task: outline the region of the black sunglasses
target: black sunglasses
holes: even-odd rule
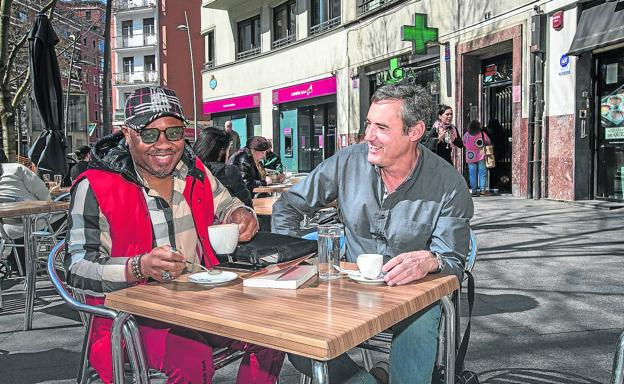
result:
[[[157,128],[145,128],[137,131],[140,136],[142,141],[146,144],[152,144],[158,141],[161,132],[164,132],[166,138],[170,141],[178,141],[183,138],[184,132],[185,127],[181,126],[175,127],[169,127],[162,131]]]

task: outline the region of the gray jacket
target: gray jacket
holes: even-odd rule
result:
[[[395,191],[384,198],[384,187],[378,168],[367,161],[368,144],[359,144],[344,148],[322,163],[304,180],[282,195],[273,207],[272,226],[274,232],[294,235],[298,234],[299,224],[304,213],[310,215],[336,199],[341,211],[345,232],[348,261],[354,262],[361,253],[380,253],[386,256],[386,260],[407,251],[427,250],[441,254],[445,264],[442,272],[456,275],[461,278],[469,246],[469,221],[473,215],[473,204],[465,180],[452,166],[420,144],[421,155],[413,172]]]

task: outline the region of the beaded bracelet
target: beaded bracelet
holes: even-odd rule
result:
[[[131,271],[133,277],[138,280],[142,280],[146,278],[146,276],[142,274],[141,268],[140,265],[140,260],[143,255],[142,254],[137,256],[132,257],[130,261]]]

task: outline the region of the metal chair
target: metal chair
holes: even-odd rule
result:
[[[615,354],[614,357],[613,367],[611,379],[609,384],[624,384],[624,330],[619,336]]]
[[[59,294],[70,308],[78,311],[85,329],[85,334],[83,339],[82,354],[77,383],[88,383],[97,378],[97,374],[89,365],[88,358],[90,325],[91,326],[92,315],[110,318],[114,320],[122,316],[126,316],[126,320],[122,322],[124,338],[126,342],[126,351],[129,358],[130,371],[135,383],[149,383],[151,379],[162,378],[163,374],[157,371],[148,369],[141,342],[138,325],[132,316],[120,313],[112,309],[101,306],[93,306],[85,304],[85,295],[67,286],[59,276],[57,271],[64,271],[63,263],[65,239],[55,245],[48,257],[47,269],[50,280]],[[239,359],[244,355],[244,351],[235,351],[223,348],[213,350],[213,363],[215,371]],[[123,362],[113,362],[113,370],[115,378],[123,377]],[[113,342],[113,346],[122,344]],[[121,381],[116,379],[115,382]]]
[[[390,355],[390,346],[393,336],[391,332],[385,331],[376,335],[358,346],[361,350],[364,364],[364,368],[368,371],[374,366],[372,352],[373,351],[379,352]],[[472,229],[470,231],[470,243],[469,250],[464,270],[472,273],[475,264],[478,251],[478,244],[476,235]],[[440,335],[438,345],[438,349],[437,364],[440,365],[445,359],[445,355],[450,352],[445,350],[446,325],[442,317],[440,325]],[[460,304],[459,295],[454,294],[453,299],[455,306],[455,318],[456,340],[455,345],[457,349],[461,340],[461,336],[459,319],[460,315]],[[311,378],[301,374],[301,384],[307,384],[311,383]],[[372,341],[384,344],[384,345],[371,344]],[[620,341],[620,346],[624,343],[623,339],[624,333]],[[620,360],[624,359],[624,353]],[[622,367],[624,370],[624,362]],[[624,384],[619,382],[616,384]]]
[[[110,318],[114,320],[123,316],[122,322],[126,351],[135,383],[149,383],[147,364],[145,360],[138,330],[138,326],[133,317],[102,306],[92,306],[84,303],[85,296],[66,286],[58,275],[57,270],[64,271],[63,262],[65,241],[63,240],[56,244],[48,256],[47,269],[48,275],[55,289],[70,308],[79,312],[85,329],[82,350],[82,356],[78,376],[76,382],[81,384],[90,382],[96,374],[89,366],[88,360],[89,340],[90,329],[93,315]],[[123,377],[123,361],[113,361],[113,374],[115,378]],[[121,343],[113,343],[113,345],[121,345]]]

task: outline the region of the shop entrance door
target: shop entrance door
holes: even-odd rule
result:
[[[298,108],[298,163],[300,172],[309,172],[324,160],[334,154],[336,146],[336,103],[331,103]]]
[[[624,51],[619,51],[616,55],[611,51],[608,55],[598,57],[597,102],[600,107],[600,117],[597,121],[596,134],[596,198],[609,200],[624,201],[623,193],[624,189]]]
[[[232,127],[233,131],[237,132],[240,138],[240,143],[241,147],[245,146],[248,138],[247,131],[247,119],[248,118],[245,117],[241,118],[234,118],[230,121],[232,121]]]
[[[490,135],[494,147],[494,151],[496,162],[495,168],[490,169],[490,189],[497,189],[501,192],[511,192],[512,148],[511,144],[512,130],[512,86],[510,82],[505,82],[484,86],[483,91],[483,114],[482,123],[486,128],[486,132]]]

